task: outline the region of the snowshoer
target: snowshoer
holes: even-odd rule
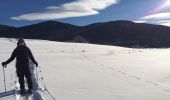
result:
[[[4,67],[16,58],[16,68],[17,76],[19,80],[20,88],[21,93],[26,93],[26,91],[24,81],[24,76],[27,79],[28,89],[27,93],[28,91],[28,93],[32,93],[33,86],[32,81],[31,74],[29,66],[29,59],[33,60],[32,61],[36,66],[37,67],[38,67],[38,63],[35,60],[30,49],[27,47],[25,42],[24,39],[22,39],[22,38],[18,40],[17,45],[17,46],[12,53],[11,57],[5,62],[2,62],[2,66]]]

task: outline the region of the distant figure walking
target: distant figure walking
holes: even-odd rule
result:
[[[30,69],[29,64],[29,59],[33,60],[32,61],[36,66],[37,67],[38,67],[38,63],[35,60],[30,49],[27,47],[25,42],[24,39],[23,40],[22,38],[18,40],[17,45],[17,46],[12,53],[11,57],[5,62],[2,62],[2,66],[4,67],[16,58],[16,68],[17,76],[19,80],[20,88],[20,92],[23,93],[27,93],[25,92],[32,93],[33,86],[32,81]],[[27,80],[28,87],[28,91],[26,91],[24,81],[24,76]]]

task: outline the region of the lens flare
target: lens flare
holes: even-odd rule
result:
[[[164,3],[164,7],[170,7],[170,0],[168,0]]]
[[[160,6],[163,10],[165,8],[169,8],[170,6],[170,0],[167,0]]]
[[[153,8],[151,12],[152,14],[155,13],[156,13],[160,11],[165,9],[170,8],[170,0],[167,0],[159,4],[155,7],[154,6],[154,10]]]

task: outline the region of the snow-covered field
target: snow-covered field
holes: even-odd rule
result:
[[[87,44],[52,42],[53,41],[33,40],[26,40],[27,45],[32,51],[36,60],[38,61],[42,71],[39,76],[40,78],[44,78],[44,83],[49,91],[51,93],[55,100],[170,100],[170,49],[135,49],[119,47]],[[1,62],[6,60],[10,57],[11,53],[16,46],[16,41],[13,39],[9,39],[1,38],[0,41],[0,60]],[[6,74],[7,88],[8,92],[14,88],[13,80],[12,80],[15,75],[15,61],[12,61],[5,70]],[[2,95],[4,91],[3,76],[3,71],[0,67],[0,100],[14,100],[19,99],[14,95],[10,95],[3,98]],[[41,93],[39,95],[46,98],[38,98],[36,94],[34,98],[28,98],[25,100],[41,100],[43,99],[50,100],[45,94]],[[41,83],[42,81],[38,82]]]

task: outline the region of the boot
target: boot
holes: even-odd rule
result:
[[[22,94],[26,94],[26,90],[25,89],[21,89],[20,92]]]
[[[32,94],[33,93],[33,89],[28,89],[27,92],[28,94]]]

